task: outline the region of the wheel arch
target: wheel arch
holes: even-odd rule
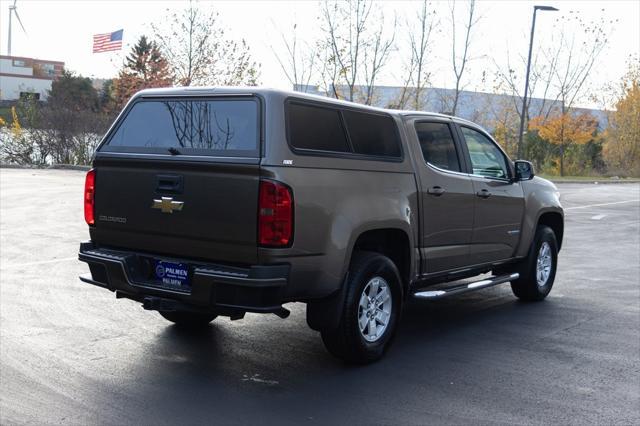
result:
[[[554,211],[550,211],[544,212],[538,217],[537,226],[544,225],[550,227],[554,233],[558,244],[558,251],[560,251],[562,244],[564,232],[564,219],[561,213]]]
[[[399,271],[402,282],[404,295],[407,293],[412,277],[413,266],[411,248],[411,241],[409,236],[405,230],[398,228],[379,228],[377,229],[371,229],[361,232],[357,237],[354,242],[350,252],[349,263],[350,264],[355,252],[359,250],[368,251],[379,253],[389,258],[395,265]]]
[[[342,284],[338,291],[326,298],[314,301],[309,301],[307,305],[307,322],[310,327],[315,330],[331,329],[337,327],[340,318],[346,292],[346,285],[349,269],[355,253],[359,250],[375,252],[387,256],[397,267],[401,278],[404,297],[407,296],[414,266],[414,258],[411,251],[412,247],[410,235],[403,228],[390,226],[390,227],[371,228],[355,233],[346,256]]]

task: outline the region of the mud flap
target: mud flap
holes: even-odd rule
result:
[[[315,331],[334,329],[338,327],[343,312],[346,292],[346,285],[348,278],[348,272],[340,289],[331,295],[323,299],[311,301],[307,303],[306,317],[308,326]]]

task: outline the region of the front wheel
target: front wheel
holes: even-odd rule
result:
[[[210,314],[184,311],[159,311],[159,314],[164,318],[172,322],[181,327],[196,328],[205,326],[215,319],[218,315],[214,314]]]
[[[390,345],[398,323],[402,306],[402,288],[401,281],[397,268],[391,260],[383,255],[371,252],[356,252],[354,256],[346,283],[346,294],[339,324],[336,329],[322,330],[321,335],[326,348],[331,354],[350,363],[364,364],[379,360]]]
[[[536,231],[534,241],[528,256],[523,262],[519,269],[520,277],[511,283],[513,293],[520,299],[526,301],[539,301],[544,299],[550,292],[554,282],[557,267],[558,249],[556,237],[552,229],[546,226],[539,226]]]

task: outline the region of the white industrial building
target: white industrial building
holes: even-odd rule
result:
[[[0,101],[13,101],[26,96],[32,96],[39,100],[45,101],[53,81],[61,75],[64,68],[64,62],[12,56],[6,56],[0,55]]]

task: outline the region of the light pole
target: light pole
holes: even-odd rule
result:
[[[541,6],[535,5],[534,10],[531,31],[530,41],[526,73],[523,100],[518,137],[517,154],[517,158],[521,160],[523,153],[523,137],[525,117],[527,98],[529,84],[529,80],[531,60],[535,27],[536,17],[537,10],[548,11],[558,11],[558,9],[550,6]]]

